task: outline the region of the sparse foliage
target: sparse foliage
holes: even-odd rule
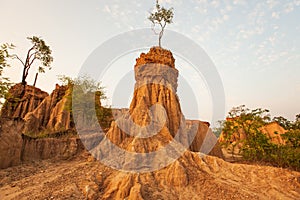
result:
[[[296,148],[300,148],[300,129],[293,129],[291,130],[290,130],[286,133],[283,135],[282,136],[286,141],[288,143],[286,144]],[[300,159],[300,157],[298,158]],[[300,160],[298,161],[300,162]]]
[[[73,79],[69,77],[65,76],[60,76],[59,79],[64,85],[68,85],[72,91],[76,91],[75,95],[69,95],[70,104],[65,109],[72,113],[74,108],[77,113],[82,113],[82,117],[81,120],[84,120],[83,124],[87,125],[88,123],[93,121],[94,114],[96,114],[97,119],[102,128],[105,130],[109,128],[112,118],[112,113],[111,108],[108,108],[101,106],[101,100],[106,99],[104,92],[104,88],[102,87],[100,82],[98,82],[91,78],[87,76],[85,76]],[[72,119],[75,121],[77,119]]]
[[[222,126],[223,130],[223,136],[226,141],[224,145],[227,146],[231,145],[232,149],[232,154],[237,146],[253,146],[253,145],[257,146],[255,138],[259,137],[263,138],[263,133],[261,133],[260,128],[266,124],[270,119],[268,112],[268,110],[259,108],[258,109],[250,110],[243,105],[238,107],[234,107],[229,113],[228,120],[224,121]],[[244,135],[244,138],[239,138],[239,134]],[[244,149],[240,149],[242,154]]]
[[[3,71],[6,67],[10,67],[9,62],[8,64],[7,59],[11,57],[10,53],[9,55],[9,50],[14,48],[15,46],[12,44],[2,44],[0,48],[0,99],[6,98],[5,97],[6,95],[10,86],[11,86],[11,83],[8,77],[3,77]],[[0,103],[1,105],[1,100]]]
[[[27,39],[31,41],[32,45],[30,49],[27,52],[27,53],[26,57],[24,61],[17,55],[16,54],[12,55],[15,59],[19,60],[23,66],[22,80],[22,84],[26,85],[26,79],[28,75],[29,71],[32,66],[34,62],[39,61],[41,65],[38,68],[38,72],[41,73],[45,73],[45,69],[48,68],[50,71],[51,67],[51,63],[53,62],[53,58],[51,55],[52,52],[49,46],[47,46],[44,40],[38,37],[34,36],[32,37],[28,37]]]
[[[267,110],[261,109],[249,110],[244,106],[240,106],[232,109],[229,113],[227,120],[222,122],[222,133],[224,140],[223,145],[227,147],[232,146],[232,153],[234,153],[234,149],[239,145],[239,152],[245,160],[254,161],[264,161],[280,167],[290,167],[297,170],[300,170],[300,131],[297,127],[297,117],[295,122],[291,122],[282,117],[276,117],[272,119],[285,127],[289,128],[287,132],[281,136],[285,141],[286,144],[276,144],[272,142],[270,137],[263,133],[261,129],[264,125],[270,122],[270,117]],[[244,135],[244,137],[239,137],[240,135]]]
[[[273,120],[274,121],[276,122],[285,129],[288,130],[292,128],[292,122],[281,116],[277,117],[274,117]]]
[[[171,24],[174,15],[173,10],[173,8],[167,9],[159,5],[158,0],[156,0],[156,10],[154,13],[150,13],[150,16],[147,18],[152,22],[153,26],[152,28],[155,34],[159,35],[159,47],[161,47],[161,40],[164,33],[164,30],[167,24]],[[159,25],[161,29],[159,33],[155,31],[155,25]]]
[[[280,125],[285,129],[287,130],[291,130],[300,129],[300,115],[298,115],[300,114],[296,115],[296,117],[295,121],[290,121],[285,118],[281,116],[277,117],[274,117],[273,120],[274,121],[278,123]]]
[[[296,118],[294,123],[293,124],[293,129],[300,129],[300,114],[296,115]]]

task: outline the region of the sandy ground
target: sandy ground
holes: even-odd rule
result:
[[[147,183],[143,182],[143,174],[139,179],[144,188],[141,193],[144,199],[300,199],[300,173],[290,170],[264,166],[256,166],[240,164],[233,164],[211,157],[203,158],[203,170],[195,170],[193,167],[189,173],[189,185],[186,187],[161,187],[151,182],[151,180]],[[68,160],[47,160],[23,164],[21,165],[0,170],[0,200],[13,199],[101,199],[112,183],[120,173],[102,165],[85,154]],[[91,188],[95,188],[92,192],[96,191],[97,195],[88,194]],[[147,180],[146,174],[144,179]],[[186,160],[187,164],[190,161]]]

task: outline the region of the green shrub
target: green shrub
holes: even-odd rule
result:
[[[228,119],[222,122],[222,132],[224,139],[223,146],[227,147],[231,146],[232,150],[232,155],[235,151],[233,150],[240,144],[241,148],[239,150],[240,155],[242,155],[243,159],[249,161],[253,161],[266,162],[279,167],[285,167],[300,170],[300,129],[298,129],[299,121],[289,122],[287,127],[291,128],[286,133],[281,135],[286,144],[277,144],[273,143],[270,137],[260,131],[263,126],[269,122],[268,111],[261,109],[256,109],[251,111],[244,106],[240,106],[232,109],[229,113]],[[236,136],[240,133],[244,134],[244,138],[239,140]],[[282,121],[287,122],[281,117],[277,117],[276,120],[280,119]],[[239,141],[233,141],[237,139]]]
[[[81,119],[84,119],[83,124],[87,127],[93,126],[93,124],[88,124],[96,121],[100,124],[101,128],[105,131],[110,127],[111,122],[113,118],[112,116],[112,112],[110,107],[103,107],[101,104],[101,100],[107,99],[104,93],[104,88],[102,87],[100,82],[96,82],[95,80],[90,77],[86,76],[80,77],[73,79],[69,77],[65,76],[60,76],[59,79],[64,85],[68,85],[68,89],[70,90],[68,98],[69,103],[66,105],[65,110],[71,112],[71,119],[74,124],[75,120],[73,114],[76,111],[77,115],[81,115]],[[74,90],[75,92],[76,95],[74,95]]]

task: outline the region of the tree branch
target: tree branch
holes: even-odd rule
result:
[[[34,61],[35,59],[36,61],[37,57],[34,57],[31,61],[29,65],[27,66],[28,68],[29,69]]]
[[[155,31],[155,29],[154,29],[156,24],[160,25],[158,24],[160,23],[154,22],[156,23],[152,23],[152,27],[151,28],[156,35],[159,35],[160,33]]]
[[[30,57],[29,59],[30,56],[30,52],[35,48],[35,45],[34,45],[28,50],[25,63],[26,64],[30,63],[29,62]]]
[[[38,52],[37,51],[35,52],[31,54],[30,53],[29,60],[30,60],[33,55],[35,56]]]
[[[12,55],[12,56],[20,61],[25,68],[25,65],[23,61],[15,54]]]

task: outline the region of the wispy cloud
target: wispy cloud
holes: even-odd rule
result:
[[[293,11],[295,6],[295,3],[294,2],[291,2],[287,3],[284,7],[284,11],[285,13],[289,13]]]
[[[210,3],[212,7],[217,8],[220,6],[220,2],[217,0],[212,0],[214,1],[210,1],[212,2]]]
[[[272,16],[271,14],[272,18],[277,19],[281,18],[280,17],[280,16],[279,12],[272,12]]]
[[[270,10],[271,10],[277,6],[277,4],[278,6],[280,2],[276,0],[267,0],[267,4]]]
[[[235,5],[246,5],[247,4],[245,0],[234,0],[233,3]]]

